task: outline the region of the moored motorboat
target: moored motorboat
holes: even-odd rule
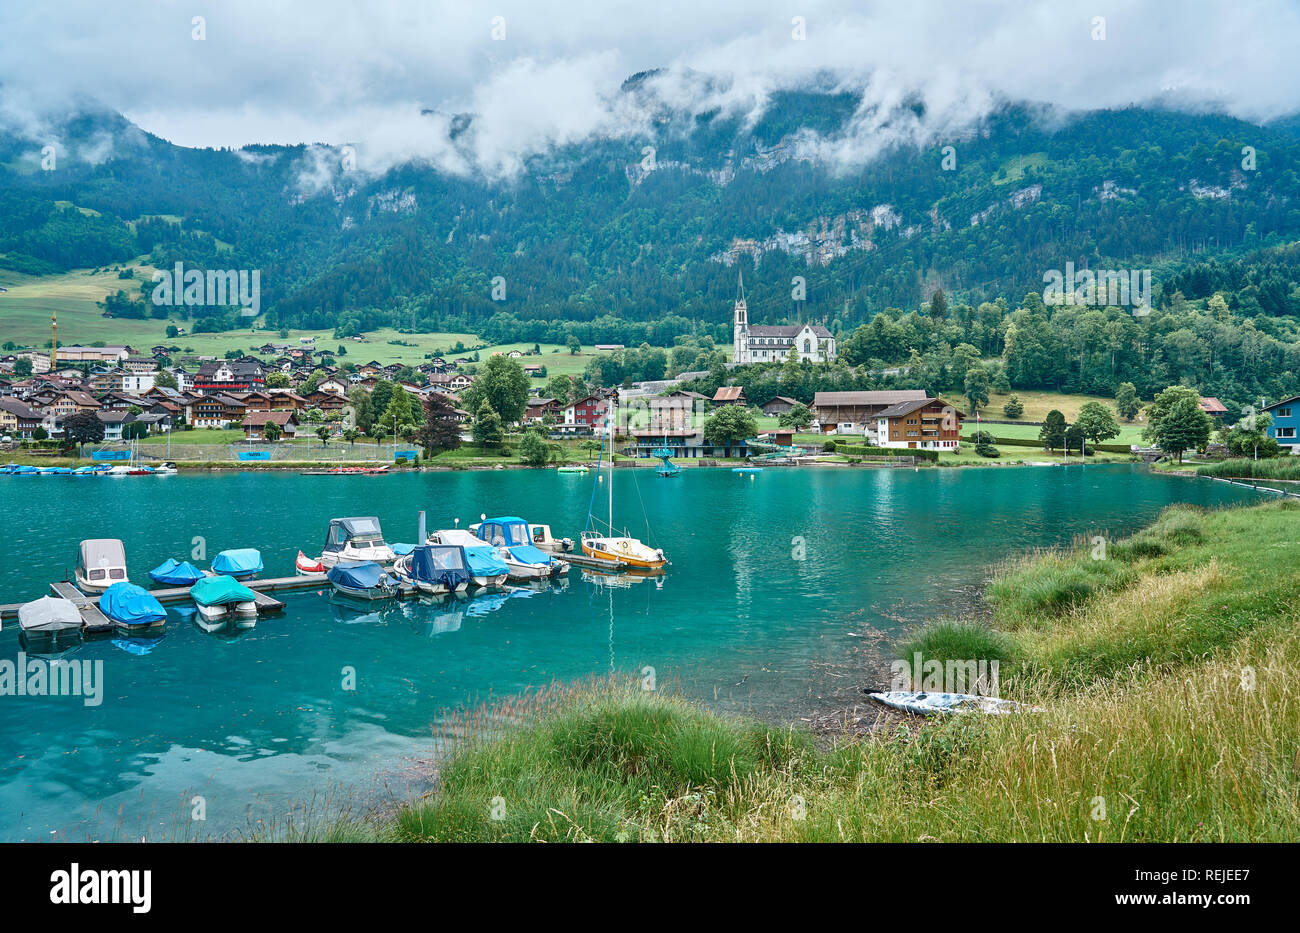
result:
[[[465,551],[460,545],[440,544],[416,545],[409,554],[399,558],[394,565],[393,572],[397,579],[413,586],[421,592],[434,595],[465,591],[472,577]]]
[[[342,562],[373,562],[387,565],[396,560],[397,556],[384,540],[379,520],[372,516],[362,517],[338,518],[331,520],[326,540],[319,562],[328,569]]]
[[[557,538],[553,537],[550,526],[545,524],[530,524],[529,529],[532,542],[537,548],[552,554],[564,554],[571,553],[575,546],[574,541],[570,538]]]
[[[250,579],[254,577],[263,570],[263,563],[260,553],[257,549],[248,548],[244,549],[233,549],[220,552],[212,562],[211,568],[214,573],[228,575],[239,581]]]
[[[198,614],[204,622],[217,627],[232,619],[239,628],[250,628],[255,626],[257,617],[256,594],[250,589],[229,576],[220,575],[201,578],[190,589],[190,594],[197,607]]]
[[[190,586],[204,577],[204,573],[189,562],[178,562],[174,559],[170,558],[162,564],[148,572],[148,576],[157,585],[171,587],[179,587]]]
[[[564,575],[570,570],[568,562],[545,552],[533,545],[529,525],[524,519],[512,515],[484,520],[469,529],[482,540],[494,546],[500,559],[507,564],[510,580],[532,580]]]
[[[430,544],[458,545],[464,548],[472,577],[470,582],[477,587],[501,586],[508,579],[509,567],[497,554],[496,549],[465,529],[442,529],[429,534],[427,540]]]
[[[397,589],[392,579],[384,568],[372,561],[356,563],[338,563],[331,567],[327,575],[329,580],[336,590],[346,595],[362,599],[387,599],[397,596]]]
[[[80,543],[75,575],[75,583],[82,591],[90,593],[104,591],[114,584],[127,580],[126,560],[122,543],[119,539],[87,539]]]
[[[176,474],[178,470],[175,463],[168,461],[152,469],[154,473],[160,475],[165,475]]]
[[[24,634],[33,635],[56,636],[69,632],[79,632],[82,626],[81,614],[76,605],[71,600],[48,596],[19,606],[18,615],[21,630]]]
[[[118,582],[109,587],[100,598],[98,605],[101,611],[120,628],[130,632],[145,631],[162,626],[166,619],[166,611],[156,598],[140,587],[128,582]]]

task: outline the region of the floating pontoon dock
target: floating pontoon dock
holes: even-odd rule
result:
[[[244,585],[256,592],[256,603],[259,614],[269,614],[284,611],[285,604],[267,593],[327,587],[332,586],[324,574],[307,574],[286,577],[244,581]],[[57,582],[49,585],[54,596],[70,600],[77,606],[83,617],[83,630],[90,633],[112,631],[117,626],[98,609],[98,596],[85,595],[70,582]],[[161,603],[170,604],[191,601],[189,587],[150,590],[150,594]],[[21,603],[0,605],[0,620],[17,618]]]

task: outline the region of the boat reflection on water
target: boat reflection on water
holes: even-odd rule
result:
[[[79,629],[69,629],[50,633],[19,631],[19,646],[27,657],[49,660],[57,660],[69,657],[83,646],[83,635]]]
[[[655,589],[662,589],[665,576],[663,569],[645,570],[634,568],[629,568],[619,573],[607,573],[603,571],[584,569],[581,574],[581,579],[585,582],[600,587],[630,588],[635,585],[649,581],[653,582]]]

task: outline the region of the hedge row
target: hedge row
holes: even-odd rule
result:
[[[882,448],[873,446],[841,444],[837,443],[834,452],[850,456],[915,457],[937,462],[939,458],[939,451],[926,449]]]
[[[1027,447],[1043,449],[1040,440],[1033,438],[1014,438],[994,437],[995,444],[1002,446],[1008,446]],[[1131,453],[1130,445],[1107,443],[1095,444],[1088,442],[1087,449],[1091,451],[1095,450],[1099,451],[1117,453]]]

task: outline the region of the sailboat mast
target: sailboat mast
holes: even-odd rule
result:
[[[607,403],[607,422],[609,429],[610,448],[611,452],[609,460],[610,467],[609,500],[609,532],[612,537],[615,533],[613,523],[613,497],[614,475],[614,439],[613,422],[609,419],[608,402]]]

